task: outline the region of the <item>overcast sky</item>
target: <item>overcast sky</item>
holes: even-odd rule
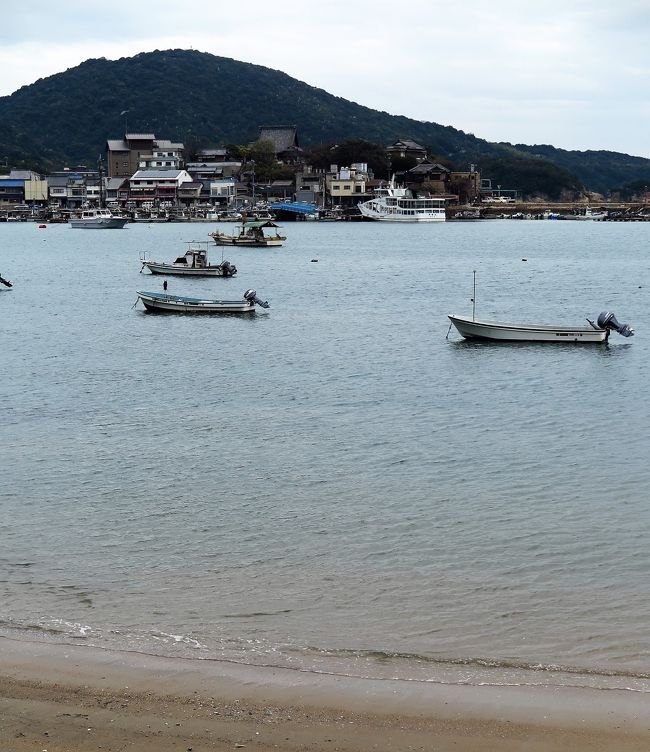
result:
[[[177,1],[73,0],[32,0],[5,6],[0,27],[0,96],[12,94],[19,87],[75,66],[89,58],[115,59],[157,49],[190,48],[276,69],[330,93],[382,111],[452,126],[492,141],[533,144],[544,143],[567,149],[603,149],[650,157],[650,0],[548,0],[534,4],[527,0],[408,0],[330,0],[326,2],[279,0],[207,0]]]

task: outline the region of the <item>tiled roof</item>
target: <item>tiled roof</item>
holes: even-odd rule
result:
[[[127,143],[122,139],[117,139],[115,140],[107,140],[107,144],[108,150],[113,151],[129,151],[129,147]]]
[[[298,146],[297,135],[295,126],[260,126],[258,140],[272,141],[274,148],[276,154],[280,152],[285,151],[290,148]]]
[[[433,172],[445,172],[449,174],[450,170],[442,165],[437,163],[436,164],[426,163],[421,163],[408,171],[409,173],[422,174],[427,174]]]

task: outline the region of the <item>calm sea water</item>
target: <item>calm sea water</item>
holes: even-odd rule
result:
[[[158,260],[173,260],[187,240],[207,240],[208,224],[131,225],[121,231],[81,231],[65,225],[0,224],[0,273],[14,282],[13,290],[0,293],[1,360],[0,621],[1,633],[199,658],[215,658],[349,674],[438,681],[579,683],[650,691],[650,448],[648,224],[495,221],[423,227],[340,223],[286,223],[287,244],[281,249],[229,249],[226,255],[240,270],[234,279],[170,281],[170,291],[237,299],[251,286],[272,305],[252,318],[160,316],[133,307],[137,289],[161,289],[161,278],[139,273],[141,251]],[[613,334],[608,346],[485,345],[466,343],[448,329],[447,313],[471,313],[472,271],[477,270],[477,315],[501,320],[579,324],[608,308],[638,331],[630,341]]]

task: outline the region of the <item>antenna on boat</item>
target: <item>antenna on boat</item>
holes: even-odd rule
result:
[[[472,319],[475,320],[476,295],[476,270],[473,270],[473,295],[472,299],[473,307],[473,312]]]

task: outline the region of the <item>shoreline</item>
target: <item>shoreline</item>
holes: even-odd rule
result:
[[[0,641],[0,748],[20,752],[33,749],[36,742],[49,752],[133,749],[151,751],[247,748],[258,750],[323,750],[430,749],[469,752],[527,749],[539,752],[603,750],[638,752],[650,748],[650,693],[561,687],[474,686],[363,679],[183,658],[166,658],[80,646],[31,642],[2,637]]]

